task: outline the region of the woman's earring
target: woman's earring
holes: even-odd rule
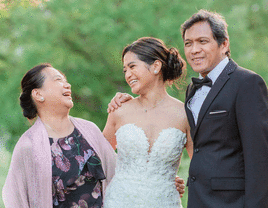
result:
[[[44,100],[44,98],[42,96],[40,100],[42,103]]]
[[[154,74],[157,74],[158,73],[157,70],[154,70]]]

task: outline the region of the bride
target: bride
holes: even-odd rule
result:
[[[142,208],[176,208],[181,207],[180,197],[176,189],[174,181],[178,168],[183,148],[186,147],[189,157],[192,158],[192,146],[186,114],[182,102],[168,95],[166,88],[166,82],[171,83],[180,77],[184,68],[185,63],[175,48],[168,49],[161,40],[154,38],[144,37],[125,47],[122,54],[123,68],[125,78],[133,93],[140,96],[125,103],[116,111],[110,113],[103,133],[106,138],[118,152],[115,176],[106,191],[104,202],[104,208],[124,208],[129,207],[133,208],[137,207]]]

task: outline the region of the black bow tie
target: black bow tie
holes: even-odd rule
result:
[[[194,78],[194,77],[192,78],[193,86],[197,89],[198,89],[202,87],[204,85],[211,87],[212,87],[212,80],[208,77],[207,76],[203,79]]]

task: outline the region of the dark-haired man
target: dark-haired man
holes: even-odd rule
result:
[[[267,87],[263,79],[255,73],[239,66],[230,58],[229,39],[226,22],[223,17],[216,13],[201,10],[189,18],[181,27],[186,59],[194,71],[199,73],[199,79],[193,77],[192,82],[188,87],[186,95],[185,108],[191,129],[191,134],[194,145],[194,153],[190,164],[188,184],[188,208],[263,208],[268,207],[268,100]],[[118,104],[131,98],[125,94],[118,94],[109,106],[109,110],[116,108]]]
[[[194,154],[190,166],[188,184],[189,188],[188,207],[193,208],[199,207],[214,208],[238,208],[242,207],[259,208],[268,207],[268,106],[267,87],[262,78],[255,73],[239,66],[230,57],[229,40],[226,23],[222,16],[216,13],[200,10],[184,23],[181,27],[186,59],[194,71],[199,73],[200,80],[193,78],[192,83],[188,86],[185,104],[185,108],[191,129],[191,134],[194,145]]]

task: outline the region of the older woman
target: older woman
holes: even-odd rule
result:
[[[69,116],[69,111],[73,106],[71,94],[71,86],[67,81],[64,75],[49,64],[43,64],[35,67],[28,71],[23,78],[21,83],[22,91],[20,98],[20,103],[23,110],[23,115],[29,119],[38,117],[33,126],[22,135],[15,147],[12,158],[10,168],[3,190],[3,200],[7,208],[22,207],[24,208],[29,207],[33,208],[40,207],[44,208],[59,207],[102,207],[102,201],[106,186],[110,181],[114,174],[115,162],[115,152],[94,123]]]

